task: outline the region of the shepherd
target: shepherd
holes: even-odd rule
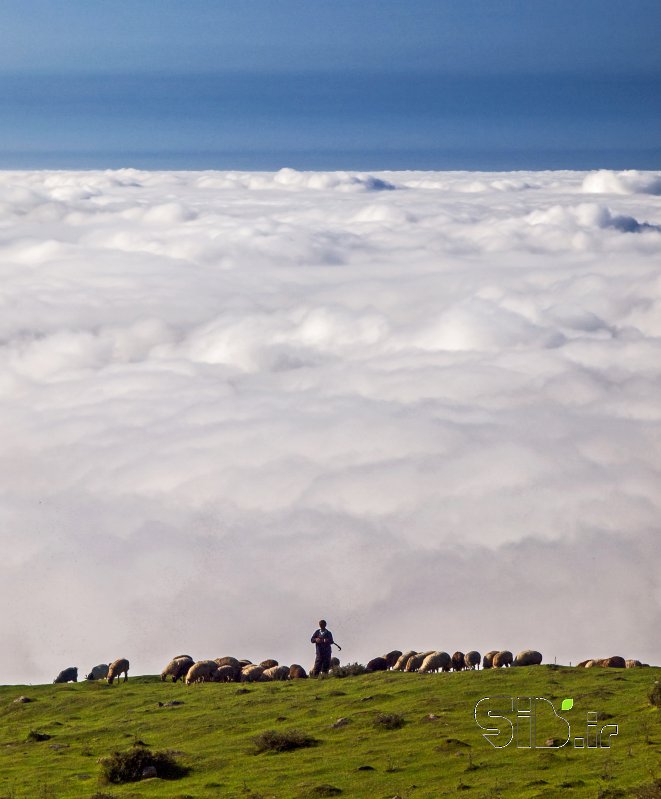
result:
[[[328,674],[330,667],[332,648],[334,642],[332,632],[328,630],[326,620],[319,620],[319,627],[313,634],[310,641],[316,645],[316,656],[314,666],[311,672],[311,676],[322,676]],[[339,644],[334,644],[339,648]]]

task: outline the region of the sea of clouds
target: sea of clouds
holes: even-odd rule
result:
[[[171,656],[185,652],[197,659],[225,655],[311,664],[310,634],[325,616],[348,661],[365,660],[391,649],[538,649],[559,663],[615,654],[661,663],[661,176],[649,172],[333,173],[143,172],[129,169],[103,172],[0,172],[0,597],[1,683],[51,681],[60,669],[129,657],[133,674],[158,672]]]

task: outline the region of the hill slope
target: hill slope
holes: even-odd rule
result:
[[[429,675],[386,673],[351,678],[256,684],[246,686],[209,684],[190,686],[163,684],[155,677],[139,677],[111,687],[104,683],[0,687],[0,797],[14,799],[87,799],[94,796],[224,799],[292,799],[338,795],[360,799],[432,799],[457,793],[467,797],[555,797],[569,788],[571,797],[619,797],[661,775],[661,713],[649,704],[647,694],[661,669],[578,669],[544,666],[495,671]],[[477,700],[498,695],[543,697],[552,701],[559,713],[562,699],[573,698],[574,707],[563,714],[572,725],[571,736],[585,735],[586,713],[598,710],[601,724],[617,723],[620,729],[610,749],[516,749],[516,742],[503,749],[491,748],[473,719]],[[172,750],[190,773],[179,780],[154,779],[123,785],[103,785],[98,759],[115,750],[126,751],[138,740],[153,750]],[[253,736],[266,730],[286,731],[296,728],[318,739],[318,746],[276,754],[254,754]],[[397,730],[374,726],[379,713],[402,715],[405,724]],[[539,717],[541,738],[556,731],[551,719]],[[27,741],[30,730],[52,736],[46,741]],[[342,726],[332,727],[339,717],[349,719]],[[13,701],[22,695],[34,700],[26,703]]]

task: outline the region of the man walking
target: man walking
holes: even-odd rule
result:
[[[325,620],[319,620],[319,627],[313,634],[310,641],[316,645],[316,656],[314,666],[311,672],[311,676],[316,676],[328,674],[330,666],[333,638],[332,633],[327,629]]]

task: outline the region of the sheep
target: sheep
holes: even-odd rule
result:
[[[366,666],[366,670],[369,672],[384,671],[388,671],[388,663],[385,657],[378,657],[369,661]]]
[[[493,659],[498,652],[497,650],[492,650],[484,655],[482,665],[483,669],[488,669],[493,667]]]
[[[626,668],[631,668],[642,667],[643,664],[639,660],[633,659],[627,659],[625,662]]]
[[[183,680],[190,668],[194,663],[193,659],[189,656],[178,656],[170,661],[166,666],[161,673],[161,681],[165,681],[168,676],[172,676],[172,681],[176,683],[179,679]]]
[[[340,666],[340,661],[339,657],[333,656],[330,661],[330,668],[336,668]]]
[[[307,678],[308,676],[305,670],[301,665],[297,664],[291,664],[289,675],[290,679],[296,679]]]
[[[274,659],[268,659],[263,661],[259,664],[259,665],[266,670],[271,668],[276,667],[279,665],[278,661]]]
[[[263,681],[263,675],[264,669],[258,665],[248,664],[242,668],[241,677],[241,682],[252,682]]]
[[[398,659],[393,667],[393,670],[404,671],[407,663],[410,657],[417,654],[417,652],[413,650],[410,650],[403,653]]]
[[[419,653],[414,655],[413,655],[408,659],[404,668],[404,672],[411,672],[416,671],[421,666],[423,661],[426,656],[426,653]]]
[[[590,668],[595,667],[599,665],[599,661],[594,659],[591,659],[585,662],[585,668]]]
[[[218,670],[218,664],[213,660],[202,660],[194,663],[189,669],[186,675],[185,680],[186,685],[198,682],[208,682],[213,681],[215,674]]]
[[[236,670],[230,665],[222,665],[216,669],[211,678],[213,682],[236,682]]]
[[[78,682],[78,671],[77,667],[70,667],[60,672],[57,676],[53,681],[54,684],[57,684],[71,682]]]
[[[452,659],[448,653],[441,651],[435,651],[425,657],[422,663],[418,669],[419,673],[425,673],[438,672],[439,670],[448,671],[451,669]]]
[[[452,655],[452,667],[454,671],[459,671],[465,669],[465,657],[463,652],[457,651]]]
[[[264,679],[275,681],[281,681],[288,680],[290,671],[289,666],[280,665],[274,666],[264,670],[263,675]]]
[[[583,668],[587,667],[587,664],[592,661],[588,660],[580,661],[577,665],[576,663],[576,668]]]
[[[113,684],[115,677],[119,682],[119,677],[124,673],[124,682],[128,681],[129,660],[124,658],[121,658],[111,663],[108,671],[107,680],[109,684]]]
[[[220,657],[215,660],[219,667],[228,666],[233,670],[234,678],[233,678],[235,682],[239,682],[241,674],[242,666],[241,662],[235,658],[230,656]]]
[[[220,666],[227,665],[231,666],[234,668],[241,668],[242,664],[239,660],[233,657],[229,656],[226,656],[216,659],[216,663]]]
[[[599,665],[606,667],[617,668],[626,668],[626,663],[623,657],[617,656],[614,656],[600,660]]]
[[[264,668],[262,674],[262,680],[273,681],[275,678],[275,673],[278,666],[274,666],[272,667]]]
[[[528,666],[541,664],[542,660],[542,654],[533,650],[525,650],[518,653],[514,659],[513,664],[515,666]]]
[[[91,669],[90,673],[86,675],[85,679],[90,681],[104,679],[107,677],[109,666],[108,664],[99,664]]]
[[[404,670],[408,672],[414,672],[418,670],[424,661],[425,657],[433,653],[433,651],[428,651],[411,656],[408,660]]]
[[[497,653],[493,658],[492,664],[493,668],[497,668],[511,666],[513,661],[513,654],[509,651],[505,650]]]
[[[394,650],[389,652],[383,656],[387,663],[389,669],[394,668],[398,660],[402,656],[402,652],[398,650]]]
[[[233,682],[239,682],[242,668],[240,662],[236,659],[232,657],[223,657],[215,659],[215,661],[219,668],[224,668],[226,667],[230,669],[233,675]],[[227,671],[222,673],[227,674]]]
[[[472,650],[465,654],[465,660],[466,668],[473,670],[478,669],[480,665],[481,657],[480,653],[474,650]]]

